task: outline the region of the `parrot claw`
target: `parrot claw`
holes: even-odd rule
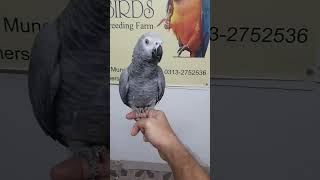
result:
[[[170,30],[170,21],[168,20],[166,20],[164,26],[165,29]]]
[[[178,57],[180,57],[180,55],[181,55],[184,50],[185,52],[185,50],[190,52],[191,54],[191,50],[188,45],[184,45],[180,47],[177,52],[178,53]]]
[[[166,21],[166,18],[163,18],[159,23],[157,26],[158,27],[164,22]]]
[[[137,120],[139,120],[142,114],[146,114],[148,116],[149,111],[153,109],[153,107],[146,107],[142,108],[138,108],[135,110],[136,114],[136,117],[138,117]]]
[[[141,112],[142,114],[147,113],[147,107],[143,107],[145,108],[141,108]]]
[[[136,118],[137,116],[136,120],[140,119],[141,113],[141,108],[134,108],[135,114],[136,112]]]
[[[157,26],[158,28],[164,21],[165,25],[164,23],[164,28],[168,30],[170,29],[170,20],[167,18],[163,18],[159,23]]]
[[[144,113],[148,116],[149,111],[153,108],[150,107],[146,107],[144,110]]]
[[[143,108],[138,108],[134,111],[136,111],[136,115],[138,118],[136,119],[140,119],[141,115],[144,114],[148,114],[149,108],[150,107],[145,107]]]

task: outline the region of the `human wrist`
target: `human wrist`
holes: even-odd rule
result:
[[[181,157],[179,156],[184,156],[187,152],[187,151],[183,145],[176,136],[177,135],[172,134],[171,137],[168,137],[165,143],[161,144],[158,149],[160,153],[164,156],[165,160],[170,164],[175,161],[179,159]]]

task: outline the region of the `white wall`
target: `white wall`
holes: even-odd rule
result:
[[[191,149],[191,150],[201,161],[207,165],[210,165],[210,88],[198,89],[166,88],[164,96],[160,103],[155,107],[165,112],[170,123],[176,133],[184,144]],[[120,98],[117,85],[112,85],[110,91],[111,101],[111,158],[117,160],[126,160],[150,162],[163,162],[158,155],[157,151],[150,145],[144,142],[140,132],[139,137],[133,137],[130,135],[131,129],[134,123],[125,119],[126,113],[130,112],[130,109],[123,104]]]
[[[235,179],[262,180],[272,179],[276,180],[291,179],[314,179],[320,179],[320,158],[319,131],[320,123],[319,119],[320,93],[316,91],[252,88],[227,86],[221,83],[212,89],[213,95],[213,110],[212,133],[214,142],[212,146],[215,152],[211,158],[214,162],[215,171],[219,179],[231,180]],[[22,179],[48,179],[49,168],[67,156],[65,149],[44,135],[33,116],[28,96],[26,75],[14,75],[0,74],[0,160],[0,174],[2,178],[15,180]],[[167,89],[163,101],[157,108],[164,110],[167,114],[173,127],[184,142],[206,163],[209,159],[209,126],[203,126],[210,120],[205,118],[208,114],[208,105],[202,105],[207,103],[209,91],[205,90],[193,90]],[[125,120],[125,113],[129,111],[120,101],[116,86],[111,86],[111,138],[112,158],[119,159],[160,162],[160,160],[153,148],[143,142],[141,137],[130,137],[130,129],[133,123]],[[320,84],[309,87],[320,89]],[[192,98],[192,104],[185,103]],[[290,85],[284,87],[297,89]]]

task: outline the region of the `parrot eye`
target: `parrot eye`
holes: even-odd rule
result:
[[[148,45],[149,44],[149,40],[147,39],[145,39],[145,43]]]

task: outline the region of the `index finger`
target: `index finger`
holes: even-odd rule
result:
[[[126,118],[130,120],[133,119],[138,120],[136,119],[142,118],[146,118],[149,116],[145,113],[142,113],[139,115],[135,112],[134,111],[129,113],[126,115]]]
[[[134,119],[138,118],[136,113],[133,111],[129,113],[126,115],[127,120],[128,119]]]

